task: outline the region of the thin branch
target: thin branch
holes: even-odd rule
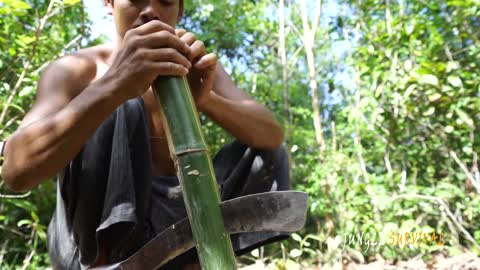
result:
[[[301,1],[300,5],[301,11],[301,15],[303,26],[303,38],[306,48],[307,46],[310,47],[311,45],[309,32],[310,34],[312,31],[309,24],[308,19],[308,13],[305,1]]]
[[[454,59],[449,47],[447,43],[444,48],[445,53],[449,61],[454,61]]]
[[[363,149],[361,141],[362,141],[360,133],[359,122],[360,118],[357,118],[354,123],[355,129],[354,135],[353,137],[354,143],[356,147],[357,155],[359,162],[360,167],[364,180],[364,181],[369,182],[368,175],[368,173],[366,169],[366,164],[363,157],[362,150]],[[355,78],[355,82],[356,86],[355,91],[355,97],[354,108],[357,113],[361,112],[360,105],[361,97],[360,88],[360,84],[361,84],[359,76],[359,71],[357,70]]]
[[[318,0],[317,3],[316,9],[316,13],[314,19],[311,32],[311,41],[312,45],[314,44],[315,36],[320,23],[320,20],[322,12],[322,0]]]
[[[2,265],[4,256],[6,253],[6,249],[8,245],[9,241],[8,239],[7,241],[6,241],[3,243],[2,248],[0,252],[0,265]]]
[[[385,22],[388,35],[390,37],[392,36],[391,19],[391,13],[389,7],[390,7],[390,3],[389,0],[386,0],[385,7]]]
[[[3,225],[0,225],[0,230],[8,231],[9,232],[25,238],[29,236],[24,233],[22,233],[22,232],[12,228],[7,227]]]
[[[384,160],[385,166],[387,170],[389,177],[392,177],[393,173],[393,171],[390,160],[389,155],[390,150],[389,149],[389,144],[387,143],[385,147],[384,156]]]
[[[293,30],[296,35],[301,39],[303,35],[301,33],[297,27],[295,26],[291,20],[287,20],[289,21],[287,22],[289,27]]]
[[[457,164],[462,170],[465,174],[471,181],[473,186],[474,186],[477,191],[477,193],[480,193],[480,185],[479,180],[475,178],[475,176],[471,174],[466,165],[460,160],[455,152],[456,151],[451,150],[450,149],[449,154],[454,160]]]
[[[0,193],[0,198],[5,199],[20,199],[28,197],[31,193],[30,191],[24,194],[18,195],[16,195],[4,194]]]
[[[335,152],[336,152],[337,146],[337,142],[336,129],[336,125],[335,121],[331,121],[332,138],[332,151]]]
[[[13,124],[19,117],[19,115],[17,115],[8,121],[0,132],[0,134],[3,134],[7,128]]]
[[[30,264],[31,260],[33,257],[36,251],[35,248],[32,248],[32,249],[28,256],[24,259],[24,263],[22,269],[22,270],[26,270],[27,268]],[[30,240],[31,245],[32,243],[32,241],[35,236],[35,228],[32,228],[32,232]]]
[[[288,65],[289,67],[293,65],[293,63],[297,61],[298,60],[298,56],[299,54],[304,48],[303,46],[299,46],[292,56],[290,58],[290,62],[289,60]],[[296,69],[289,69],[289,71],[288,75],[289,75]]]
[[[405,154],[402,159],[402,164],[401,181],[401,189],[402,191],[405,190],[407,182],[407,167],[405,158]]]

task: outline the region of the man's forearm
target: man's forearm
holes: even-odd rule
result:
[[[274,116],[268,109],[254,101],[247,100],[239,102],[226,99],[218,95],[211,91],[208,101],[208,105],[200,110],[225,129],[240,141],[251,146],[260,148],[271,149],[277,148],[282,144],[284,136],[283,128],[279,125]]]
[[[102,84],[96,83],[86,89],[63,109],[57,113],[22,128],[15,133],[8,139],[5,150],[5,161],[2,171],[2,175],[7,185],[15,191],[30,189],[60,171],[77,153],[102,122],[110,115],[121,102],[116,98],[110,96],[108,87],[112,87],[110,83]]]

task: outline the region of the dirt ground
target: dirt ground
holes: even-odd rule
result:
[[[381,259],[377,261],[367,264],[362,264],[351,263],[345,264],[339,263],[336,265],[309,267],[302,267],[297,264],[292,264],[286,266],[287,270],[480,270],[480,257],[478,257],[472,253],[466,253],[464,254],[452,257],[445,257],[442,255],[438,255],[428,262],[424,262],[420,259],[413,259],[406,261],[401,261],[393,265],[390,264]],[[272,265],[265,265],[257,262],[257,264],[239,268],[239,270],[277,270],[278,268]]]
[[[383,261],[378,261],[371,263],[367,265],[363,265],[349,264],[341,268],[341,270],[480,270],[480,257],[478,257],[472,253],[466,253],[461,255],[448,258],[444,257],[440,255],[435,257],[432,261],[424,262],[419,259],[399,262],[395,265],[390,265]],[[316,268],[319,269],[325,270],[329,268]]]

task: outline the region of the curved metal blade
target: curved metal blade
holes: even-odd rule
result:
[[[225,201],[221,203],[224,222],[227,232],[231,234],[246,232],[275,231],[290,232],[298,231],[303,228],[306,219],[307,201],[307,194],[302,192],[294,191],[275,191],[244,196]],[[194,242],[188,218],[185,218],[166,229],[149,242],[136,253],[126,260],[116,264],[93,269],[97,270],[138,269],[156,269],[188,250],[194,247]]]

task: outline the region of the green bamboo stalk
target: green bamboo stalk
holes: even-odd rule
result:
[[[186,79],[179,77],[158,77],[154,82],[153,86],[162,108],[163,121],[171,155],[176,167],[179,180],[182,187],[183,196],[202,269],[207,270],[224,270],[236,269],[236,262],[230,238],[225,229],[220,207],[220,196],[212,164],[201,129],[197,111]]]

